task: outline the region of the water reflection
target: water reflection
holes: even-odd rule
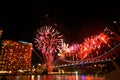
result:
[[[37,78],[37,80],[40,80],[40,75],[38,75]]]
[[[84,74],[80,75],[79,76],[76,72],[76,75],[28,75],[14,76],[6,76],[8,80],[105,80],[105,78],[104,77],[94,76],[96,75],[91,75],[85,76]],[[2,77],[1,75],[0,78]]]
[[[81,76],[81,80],[85,80],[85,75],[83,73]]]

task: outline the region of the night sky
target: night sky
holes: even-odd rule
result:
[[[120,20],[120,7],[119,2],[117,2],[114,0],[79,0],[77,1],[73,0],[67,1],[63,0],[58,0],[54,1],[50,0],[49,1],[43,0],[25,1],[19,0],[21,1],[10,1],[12,0],[8,1],[0,2],[0,27],[2,27],[4,31],[2,37],[4,39],[11,39],[17,41],[21,40],[22,41],[34,43],[33,40],[34,39],[36,30],[41,27],[41,26],[46,24],[51,25],[54,25],[56,29],[62,34],[66,42],[71,43],[69,44],[78,42],[79,43],[83,42],[84,38],[85,38],[103,31],[104,28],[110,24],[113,23],[114,20]],[[33,63],[39,62],[40,61],[34,58],[33,59]],[[57,26],[56,26],[53,24],[57,24]]]

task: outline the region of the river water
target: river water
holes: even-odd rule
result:
[[[82,75],[75,74],[77,75],[26,75],[12,76],[6,76],[7,80],[105,80],[104,76],[92,75],[87,75],[85,76],[84,74]],[[2,77],[1,75],[0,78]]]

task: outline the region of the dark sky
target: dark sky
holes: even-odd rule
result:
[[[57,23],[59,27],[59,31],[63,33],[61,34],[66,34],[65,38],[68,42],[77,41],[75,40],[79,41],[80,38],[87,37],[87,33],[88,34],[92,35],[93,33],[90,32],[95,32],[96,34],[96,30],[103,29],[99,27],[104,27],[110,22],[108,21],[113,21],[113,19],[118,18],[120,17],[119,11],[120,7],[118,3],[113,0],[92,0],[68,1],[64,1],[60,0],[52,1],[39,0],[35,1],[23,1],[19,0],[21,1],[8,1],[0,2],[1,7],[0,10],[0,26],[4,28],[4,32],[5,36],[2,36],[8,39],[21,40],[31,42],[33,41],[34,34],[36,29],[40,27],[45,24],[52,24]],[[71,39],[71,37],[76,37],[73,39]],[[48,15],[48,17],[45,17],[45,15]]]
[[[85,38],[98,33],[100,32],[107,26],[115,20],[119,19],[120,17],[120,7],[119,2],[117,2],[114,0],[70,0],[55,0],[57,1],[49,0],[50,1],[43,0],[38,0],[28,1],[24,0],[14,1],[10,0],[8,1],[0,2],[0,28],[1,26],[4,30],[3,36],[1,36],[5,39],[20,40],[33,43],[33,39],[37,28],[41,27],[41,25],[48,24],[56,24],[58,25],[54,27],[62,34],[63,34],[66,41],[66,42],[70,43],[74,43],[77,42],[81,43],[84,39]]]

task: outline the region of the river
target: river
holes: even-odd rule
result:
[[[98,76],[97,74],[95,75],[83,75],[85,74],[80,75],[76,74],[77,75],[26,75],[12,76],[6,76],[7,80],[105,80],[105,77],[103,76]],[[0,80],[1,78],[3,76],[0,76]]]

